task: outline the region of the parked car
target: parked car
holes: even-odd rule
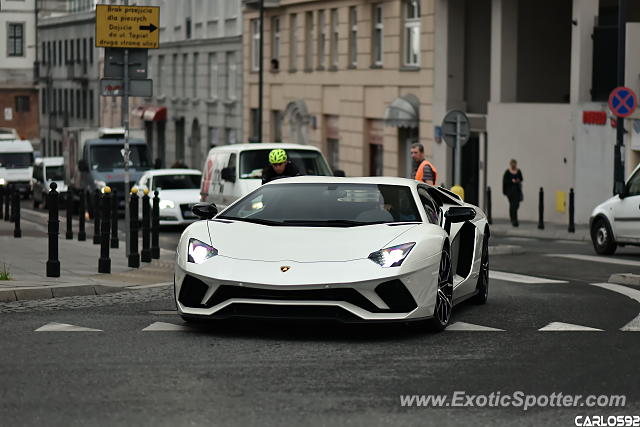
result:
[[[253,143],[251,144],[233,144],[212,148],[209,152],[204,164],[201,188],[201,202],[215,203],[219,208],[224,208],[240,198],[260,187],[263,168],[269,164],[268,155],[271,150],[277,148],[284,149],[287,153],[288,159],[296,165],[303,175],[330,176],[344,176],[344,171],[332,171],[319,148],[306,145],[275,143]]]
[[[632,245],[640,245],[640,163],[631,174],[625,184],[624,190],[597,206],[593,211],[590,218],[590,224],[591,236],[594,248],[598,254],[609,255],[615,253],[617,246]]]
[[[489,225],[482,210],[440,189],[410,179],[385,177],[347,178],[301,176],[274,181],[263,186],[233,204],[216,216],[217,208],[211,204],[197,204],[193,211],[203,220],[190,225],[183,233],[177,248],[175,271],[175,297],[178,313],[187,321],[235,317],[277,317],[338,319],[347,322],[388,321],[426,321],[435,331],[447,327],[454,305],[469,298],[482,305],[487,301],[489,285]]]
[[[33,176],[31,182],[31,189],[33,200],[33,204],[34,208],[38,208],[41,204],[46,207],[47,196],[50,190],[50,184],[54,181],[57,185],[57,191],[60,195],[60,199],[66,199],[67,195],[67,186],[64,182],[65,172],[64,161],[64,157],[46,157],[37,159],[33,168]]]
[[[149,189],[151,198],[153,195],[153,191],[158,190],[160,200],[159,204],[160,212],[160,225],[176,225],[189,224],[197,219],[192,210],[193,205],[199,202],[200,196],[199,190],[202,172],[194,169],[159,169],[146,172],[140,179],[137,184],[139,190]],[[142,218],[142,208],[139,211],[139,217]]]

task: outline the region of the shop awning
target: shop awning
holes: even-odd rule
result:
[[[167,121],[167,111],[166,107],[161,106],[157,106],[143,105],[144,106],[139,106],[133,109],[131,113],[132,115],[141,119],[145,121]]]
[[[417,128],[419,124],[419,102],[418,98],[411,94],[407,94],[397,98],[389,105],[385,111],[384,117],[385,125],[387,126],[400,127]]]

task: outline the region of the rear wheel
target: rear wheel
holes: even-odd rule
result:
[[[489,239],[486,233],[483,242],[482,247],[481,262],[477,285],[476,289],[477,293],[473,299],[474,303],[481,305],[486,303],[488,298],[489,278],[489,248],[488,241]]]
[[[602,218],[598,218],[592,223],[591,234],[592,242],[595,250],[598,254],[605,255],[611,255],[616,251],[617,245],[613,237],[613,234],[608,222]]]
[[[451,260],[449,252],[449,246],[443,247],[438,276],[438,286],[434,311],[433,318],[428,321],[428,325],[430,329],[437,332],[445,329],[449,323],[451,317],[453,305],[453,278]]]

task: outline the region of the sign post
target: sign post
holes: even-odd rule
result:
[[[616,128],[617,135],[614,153],[614,185],[613,194],[620,194],[624,189],[624,118],[630,116],[636,109],[638,105],[638,100],[636,95],[631,89],[621,86],[614,89],[609,96],[609,107],[613,114],[618,118]]]
[[[454,159],[455,164],[454,175],[454,185],[461,186],[461,163],[462,155],[461,150],[468,140],[470,136],[470,127],[469,120],[465,113],[459,110],[450,110],[445,116],[442,123],[442,135],[446,143],[454,149]]]
[[[104,75],[110,78],[101,80],[101,96],[122,96],[122,123],[125,130],[124,147],[122,151],[124,163],[125,228],[126,255],[129,256],[131,251],[130,242],[130,207],[127,201],[131,187],[131,178],[129,169],[130,155],[129,132],[129,95],[148,97],[152,96],[152,81],[147,79],[147,48],[159,48],[159,16],[160,8],[156,6],[129,6],[128,0],[124,0],[124,5],[110,5],[100,4],[96,5],[96,23],[95,46],[109,49],[105,65]],[[130,81],[130,65],[139,66],[133,71],[136,80]],[[143,50],[132,55],[134,64],[130,64],[130,49]],[[123,62],[118,62],[121,56]],[[122,71],[118,68],[122,64]]]

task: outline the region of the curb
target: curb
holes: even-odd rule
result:
[[[495,246],[489,246],[489,255],[508,255],[523,254],[526,252],[523,247],[515,245],[499,245]]]
[[[169,286],[173,282],[163,282],[154,284],[127,286],[91,285],[80,285],[44,287],[0,289],[0,303],[4,303],[31,300],[40,300],[56,298],[79,296],[91,296],[102,295],[119,292],[145,289],[154,287]]]
[[[492,236],[503,237],[524,237],[548,240],[563,240],[586,241],[590,242],[591,240],[590,235],[581,233],[571,234],[565,231],[561,232],[550,232],[554,234],[548,234],[541,231],[514,230],[504,229],[497,229],[491,228],[491,232]]]
[[[609,277],[608,282],[616,284],[632,286],[640,287],[640,275],[629,273],[619,273],[617,274],[613,274]]]

